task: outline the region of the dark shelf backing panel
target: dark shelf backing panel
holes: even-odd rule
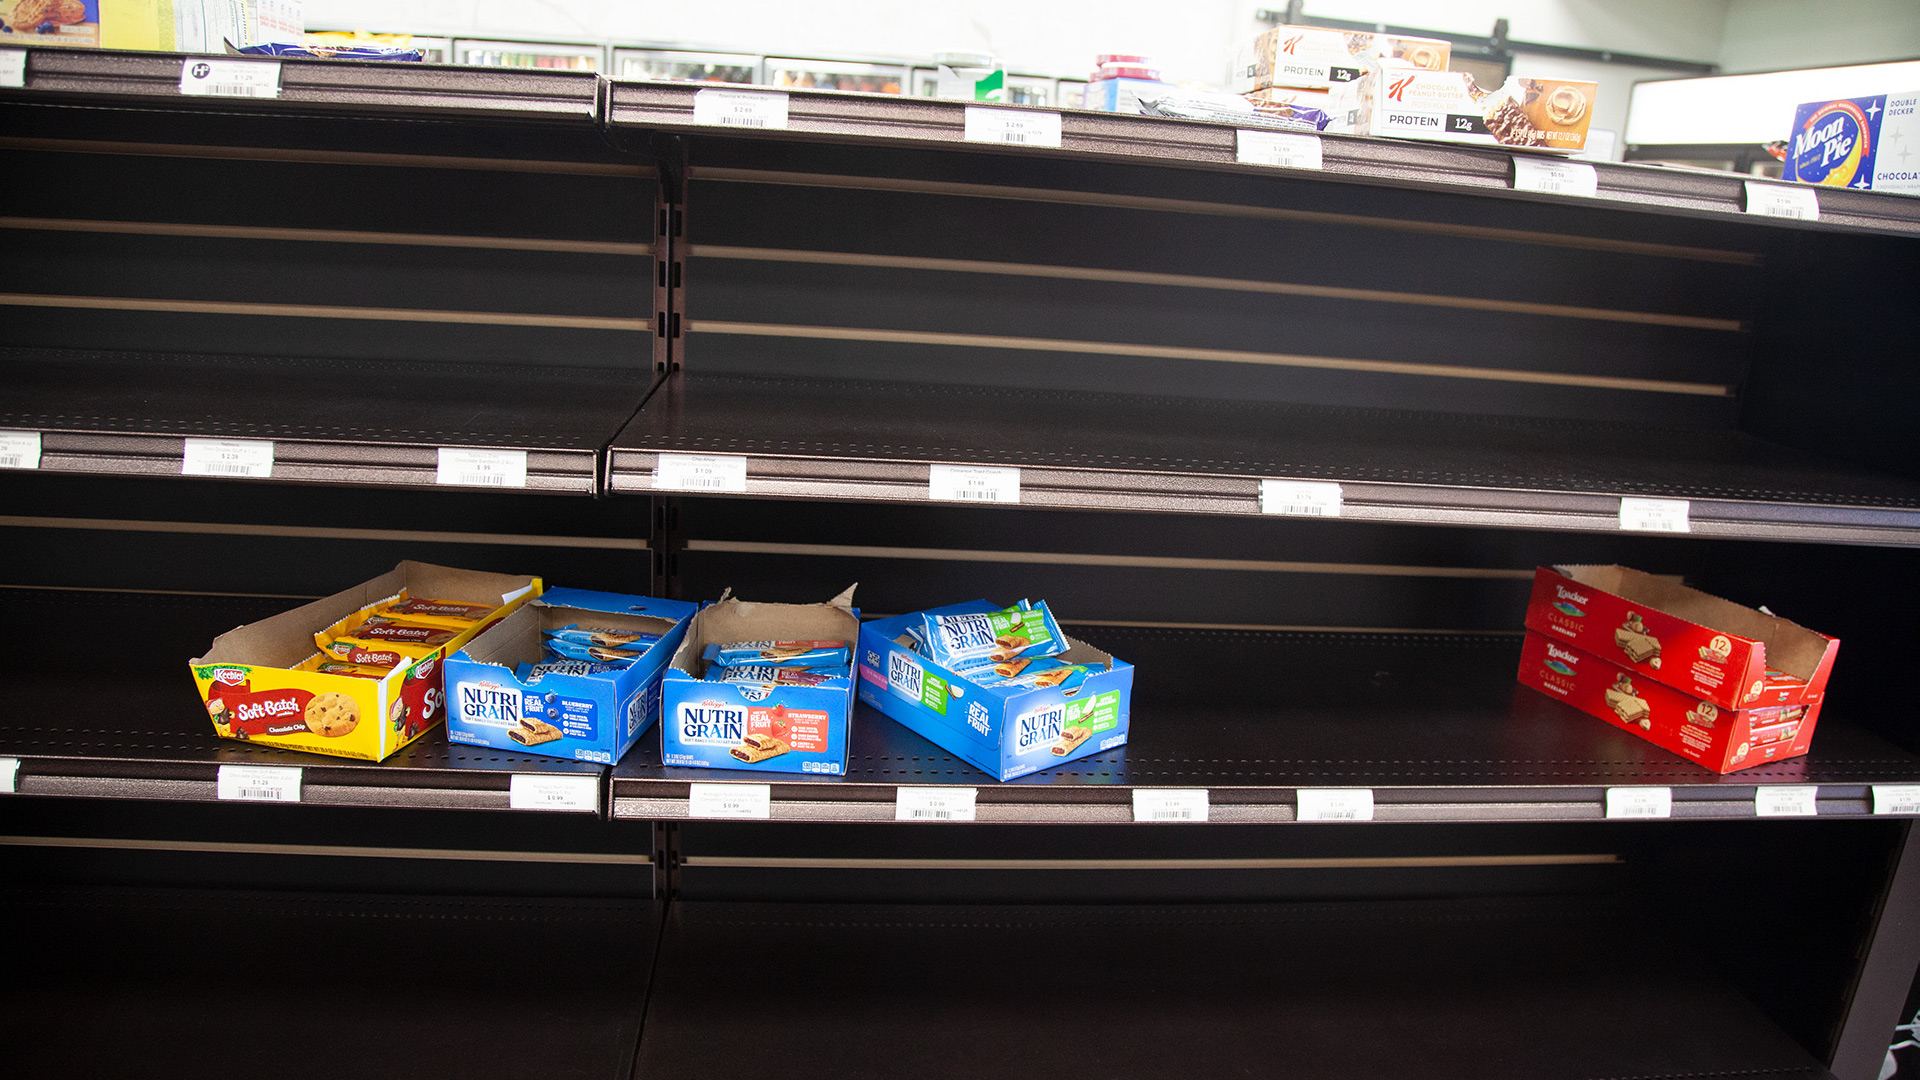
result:
[[[1359,521],[1598,531],[1618,530],[1620,496],[1690,499],[1692,534],[1706,537],[1910,545],[1920,541],[1920,484],[1822,460],[1738,432],[1187,399],[843,380],[756,378],[686,374],[667,383],[612,444],[609,479],[613,492],[650,493],[658,453],[745,455],[748,496],[926,502],[930,464],[1018,466],[1021,505],[1056,508],[1257,515],[1262,478],[1334,481],[1343,485],[1343,515]],[[809,437],[810,425],[831,417],[832,438]]]

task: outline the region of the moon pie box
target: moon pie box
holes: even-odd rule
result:
[[[381,761],[440,723],[444,712],[443,673],[445,657],[543,591],[541,578],[470,571],[408,561],[369,581],[283,613],[221,634],[204,654],[188,664],[217,735],[262,745],[371,761]],[[378,605],[410,602],[416,607],[486,611],[483,617],[428,647],[406,649],[415,655],[332,657],[319,650],[315,636],[348,630]]]
[[[779,652],[795,653],[823,642],[838,642],[850,650],[861,634],[858,612],[852,605],[853,585],[831,600],[814,604],[754,603],[724,595],[694,615],[662,678],[661,754],[664,765],[752,771],[844,776],[855,690],[849,666],[807,669],[803,678],[790,681],[773,668]],[[773,660],[746,668],[725,669],[704,659],[710,644],[765,643]]]
[[[1661,683],[1723,710],[1815,704],[1822,700],[1840,642],[1758,609],[1746,607],[1665,578],[1619,566],[1538,567],[1525,622],[1527,629],[1618,664],[1638,679]]]
[[[494,624],[445,661],[449,742],[608,764],[616,762],[660,715],[662,675],[669,659],[679,647],[697,603],[569,588],[552,588]],[[551,630],[589,634],[585,640],[600,643],[599,659],[620,658],[620,663],[599,662],[594,655],[552,663],[543,640]]]
[[[1783,179],[1827,186],[1920,194],[1920,90],[1852,99],[1839,99],[1801,104],[1796,109],[1783,170]]]

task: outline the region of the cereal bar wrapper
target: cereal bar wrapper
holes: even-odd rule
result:
[[[835,640],[793,640],[789,641],[758,641],[709,644],[702,657],[708,664],[729,667],[753,665],[805,668],[849,666],[851,658],[848,642]]]
[[[354,663],[335,659],[323,652],[319,653],[297,666],[294,670],[309,671],[318,673],[370,679],[383,679],[392,672],[393,667]]]
[[[993,662],[975,667],[958,669],[956,673],[985,688],[1020,688],[1024,689],[1055,688],[1069,691],[1084,682],[1089,675],[1106,669],[1083,664],[1070,664],[1050,657],[1030,658],[1021,657],[1006,661]]]
[[[575,624],[542,632],[547,641],[562,640],[589,646],[627,650],[644,650],[660,640],[663,636],[659,634],[603,627],[584,627]]]
[[[850,679],[850,668],[800,668],[769,665],[742,665],[727,667],[716,666],[709,668],[704,680],[714,682],[779,686],[819,686],[838,680]]]
[[[483,604],[428,598],[410,597],[404,591],[398,598],[375,605],[367,615],[427,626],[439,626],[462,631],[488,619],[499,607]]]
[[[583,676],[598,675],[625,669],[630,663],[610,663],[568,660],[551,660],[535,664],[523,662],[517,665],[514,670],[516,678],[523,682],[533,682],[545,675]]]
[[[920,639],[930,660],[957,671],[1016,659],[1054,656],[1068,649],[1062,633],[1043,600],[1037,604],[1025,600],[1003,609],[965,613],[924,614]]]
[[[652,643],[638,644],[628,647],[615,647],[595,645],[575,640],[562,638],[546,638],[543,644],[547,654],[551,659],[558,660],[616,664],[622,665],[629,664],[645,655]]]
[[[316,633],[313,639],[322,652],[333,659],[371,666],[393,667],[404,661],[429,657],[466,632],[462,629],[406,622],[374,615],[355,626],[343,630],[333,627]]]

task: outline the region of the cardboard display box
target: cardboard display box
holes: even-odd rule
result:
[[[1696,698],[1597,655],[1555,641],[1530,629],[1523,645],[1518,681],[1722,774],[1803,755],[1808,751],[1822,702],[1731,710]]]
[[[909,624],[917,624],[921,615],[999,610],[999,606],[983,600],[870,622],[861,628],[858,653],[859,699],[1002,781],[1082,758],[1127,743],[1134,666],[1066,635],[1069,650],[1054,659],[1099,669],[1071,688],[983,687],[915,652],[905,631]]]
[[[509,615],[543,588],[540,578],[467,571],[408,561],[366,583],[218,636],[204,656],[190,660],[191,672],[218,735],[278,747],[373,761],[382,760],[441,722],[443,708],[443,659],[496,621]],[[497,605],[496,613],[426,656],[399,664],[385,678],[373,679],[294,669],[317,655],[314,634],[368,606],[399,596],[404,589],[410,596]]]
[[[662,678],[661,758],[666,765],[844,776],[854,694],[852,677],[834,678],[816,686],[745,684],[706,681],[702,654],[708,644],[774,640],[840,640],[852,647],[861,633],[852,588],[822,604],[751,603],[725,596],[694,615]]]
[[[1823,697],[1840,642],[1779,617],[1695,590],[1670,580],[1620,566],[1538,567],[1526,618],[1526,628],[1618,663],[1638,676],[1658,681],[1724,710],[1817,703]]]
[[[1796,108],[1782,178],[1829,186],[1920,194],[1920,161],[1907,152],[1920,144],[1920,90],[1852,99],[1839,99],[1801,104]]]
[[[1357,89],[1354,131],[1360,134],[1574,153],[1583,149],[1597,98],[1597,83],[1577,80],[1552,80],[1511,76],[1498,89],[1482,91],[1467,72],[1422,70],[1388,58],[1373,57]]]
[[[1450,43],[1445,40],[1285,25],[1265,31],[1239,51],[1233,72],[1232,91],[1242,93],[1274,87],[1322,90],[1358,81],[1365,72],[1369,58],[1383,55],[1416,70],[1446,71],[1450,62]]]
[[[491,626],[445,660],[449,741],[607,764],[616,763],[659,715],[661,678],[699,605],[687,602],[556,587]],[[524,682],[515,675],[517,664],[545,661],[542,632],[572,625],[614,628],[661,635],[661,639],[625,668],[592,674],[544,673]]]

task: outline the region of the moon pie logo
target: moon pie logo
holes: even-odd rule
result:
[[[1862,166],[1871,156],[1870,124],[1867,116],[1859,106],[1847,99],[1830,103],[1817,110],[1793,136],[1791,154],[1796,180],[1830,186],[1847,186],[1863,176]]]

